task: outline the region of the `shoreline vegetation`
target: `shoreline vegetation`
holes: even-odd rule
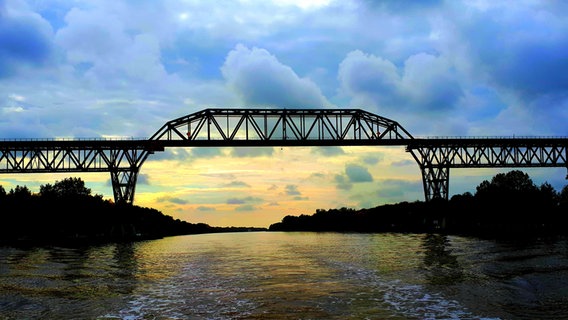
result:
[[[101,195],[91,195],[91,191],[80,178],[67,178],[52,185],[48,184],[40,186],[40,193],[34,194],[25,186],[17,186],[8,192],[0,185],[0,205],[2,216],[0,226],[0,245],[53,245],[76,246],[102,243],[157,239],[170,236],[208,233],[254,231],[266,230],[266,228],[242,227],[214,227],[204,223],[191,223],[166,215],[155,209],[126,204],[117,204],[112,201],[103,199]]]
[[[155,239],[171,236],[194,234],[228,232],[267,231],[363,232],[368,233],[392,232],[399,233],[433,233],[498,238],[515,238],[533,236],[567,236],[568,230],[568,184],[559,193],[547,182],[537,187],[528,175],[517,169],[506,173],[497,174],[489,181],[484,181],[476,187],[476,194],[466,193],[454,196],[449,200],[418,201],[384,205],[366,209],[319,209],[312,215],[301,214],[297,216],[288,215],[268,228],[248,227],[215,227],[202,223],[191,223],[168,216],[155,209],[116,203],[91,193],[80,178],[68,178],[53,184],[41,185],[39,193],[33,193],[25,186],[17,186],[8,192],[0,185],[0,207],[3,215],[0,227],[0,245],[63,245],[70,246]]]
[[[312,215],[286,216],[280,221],[269,226],[270,231],[356,232],[375,233],[384,232],[407,233],[434,233],[452,235],[472,236],[482,238],[519,239],[525,237],[568,236],[568,184],[558,193],[547,181],[540,186],[535,185],[528,175],[517,169],[509,172],[495,175],[490,182],[486,180],[476,187],[475,195],[469,192],[452,196],[450,200],[435,199],[429,202],[418,201],[384,205],[373,208],[357,210],[346,208],[323,210],[319,209]]]

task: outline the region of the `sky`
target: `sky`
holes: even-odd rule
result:
[[[212,1],[182,0],[0,0],[0,139],[51,138],[151,137],[167,121],[208,108],[359,108],[398,122],[414,136],[568,136],[568,1],[425,0],[421,1],[389,0],[228,0]],[[404,147],[254,147],[250,148],[168,148],[162,153],[151,155],[140,170],[134,204],[154,208],[177,219],[216,226],[244,226],[267,227],[288,215],[311,214],[317,209],[367,208],[389,203],[425,200],[419,167]],[[7,190],[23,184],[38,193],[40,185],[79,176],[94,193],[113,199],[109,173],[59,173],[55,174],[2,174],[0,184]],[[512,168],[499,169],[452,169],[450,173],[450,195],[475,191],[476,185]],[[559,191],[566,185],[566,168],[523,169],[537,185],[548,182]]]

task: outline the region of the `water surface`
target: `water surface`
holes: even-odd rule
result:
[[[568,242],[564,240],[528,240],[524,243],[491,241],[465,237],[419,234],[364,234],[280,232],[248,232],[181,236],[141,242],[76,248],[22,248],[0,247],[0,319],[568,319]]]

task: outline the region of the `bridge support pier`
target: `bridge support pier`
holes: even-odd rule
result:
[[[426,201],[430,201],[434,199],[443,199],[448,200],[449,192],[449,177],[450,169],[448,166],[440,165],[435,166],[431,164],[423,165],[425,164],[420,164],[420,169],[421,169],[425,199]]]
[[[115,203],[129,204],[132,205],[134,201],[134,197],[137,179],[140,168],[147,158],[149,154],[153,154],[154,150],[141,150],[135,149],[129,150],[125,149],[117,152],[113,152],[109,158],[109,162],[108,162]]]
[[[110,173],[115,203],[120,203],[133,204],[135,190],[139,167],[134,167],[129,169],[115,168],[111,169]]]

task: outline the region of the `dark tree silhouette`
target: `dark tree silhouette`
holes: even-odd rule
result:
[[[27,186],[23,186],[17,185],[15,188],[10,190],[8,194],[8,196],[19,199],[23,199],[31,197],[31,192]]]
[[[0,185],[0,204],[2,215],[0,215],[0,243],[65,244],[80,244],[97,242],[124,241],[158,238],[167,236],[210,232],[241,231],[246,229],[232,228],[217,228],[202,223],[194,224],[167,216],[154,209],[146,208],[125,204],[115,204],[108,200],[104,200],[102,195],[91,195],[91,191],[80,178],[68,178],[53,184],[40,185],[40,193],[34,194],[25,186],[17,186],[6,194],[4,188]]]
[[[517,170],[506,173],[499,173],[489,181],[482,181],[477,187],[474,196],[469,192],[459,195],[455,195],[448,201],[440,199],[427,202],[416,201],[412,203],[404,202],[392,205],[385,205],[368,209],[355,210],[342,208],[325,210],[318,209],[314,215],[287,216],[281,221],[270,226],[269,230],[280,231],[343,231],[366,232],[431,232],[451,234],[463,234],[483,236],[525,236],[531,234],[568,234],[568,185],[559,195],[550,184],[546,182],[537,187],[527,173]]]

